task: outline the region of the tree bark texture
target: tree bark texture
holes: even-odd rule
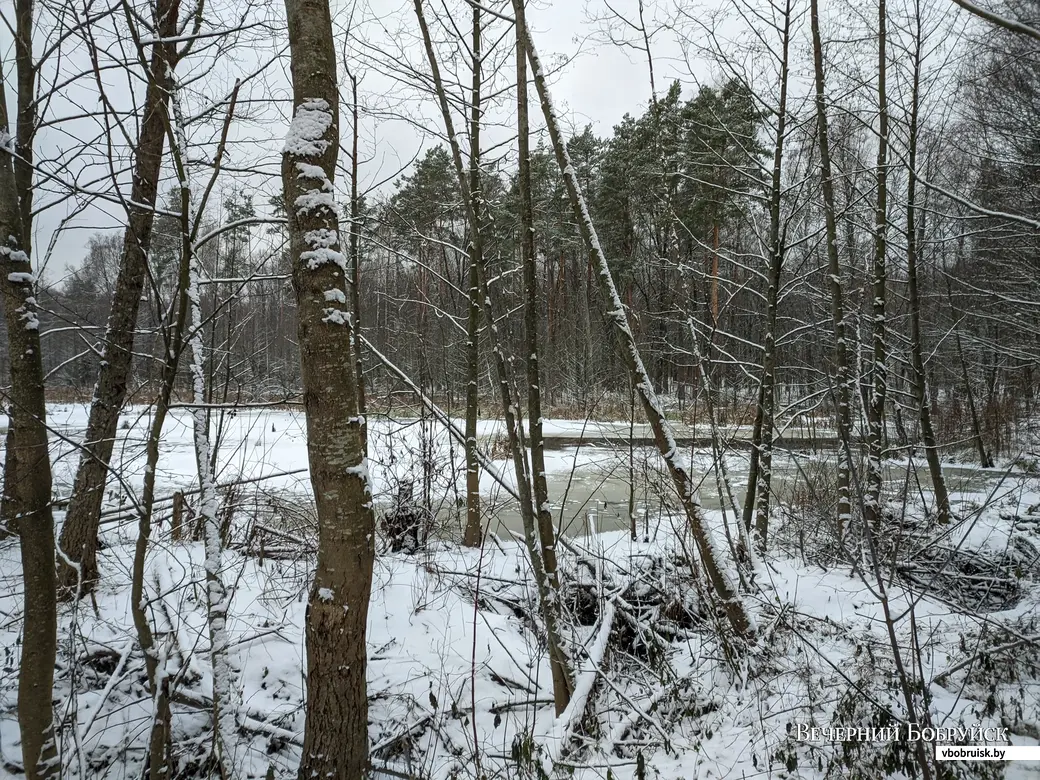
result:
[[[375,527],[358,393],[352,324],[346,293],[347,257],[341,252],[333,183],[339,144],[339,114],[336,59],[328,0],[286,0],[291,56],[294,114],[283,153],[282,176],[288,223],[293,284],[298,308],[298,329],[311,481],[317,507],[319,542],[317,567],[308,602],[306,625],[307,671],[306,724],[299,776],[302,780],[333,777],[354,780],[366,775],[368,760],[366,623],[371,589]]]

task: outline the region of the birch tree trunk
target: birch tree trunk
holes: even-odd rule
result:
[[[341,251],[333,182],[339,145],[339,112],[336,59],[328,0],[286,0],[291,59],[294,112],[282,158],[282,178],[288,221],[293,284],[298,308],[298,330],[311,482],[316,501],[319,540],[317,567],[309,598],[306,623],[307,670],[306,725],[299,777],[303,780],[319,777],[363,778],[367,773],[368,760],[366,624],[371,590],[375,527],[354,359],[354,335],[345,290],[349,262]]]
[[[226,626],[228,609],[228,593],[222,578],[222,559],[223,537],[218,516],[218,495],[213,471],[216,452],[210,437],[210,415],[207,406],[206,360],[203,338],[203,323],[200,282],[202,274],[201,261],[191,242],[195,232],[191,223],[191,213],[182,207],[191,202],[191,177],[187,162],[187,144],[179,88],[173,85],[171,98],[175,144],[171,143],[175,168],[183,191],[181,220],[183,241],[182,250],[188,257],[188,278],[187,297],[190,308],[190,327],[188,341],[191,351],[193,437],[199,486],[199,516],[202,523],[205,557],[207,609],[212,677],[212,700],[214,751],[220,778],[232,777],[231,747],[234,743],[236,723],[232,698],[232,672],[227,658],[229,643]],[[227,128],[234,110],[236,91],[232,99],[222,141],[216,156],[218,167],[227,135]]]
[[[361,347],[361,299],[360,254],[361,204],[359,192],[359,117],[357,87],[357,77],[348,70],[348,74],[351,84],[352,102],[351,106],[352,122],[351,181],[349,248],[351,271],[350,287],[353,318],[353,341],[357,390],[357,405],[361,422],[364,453],[367,458],[367,407],[363,361]]]
[[[868,442],[867,491],[864,508],[865,521],[872,530],[877,528],[881,518],[881,503],[884,478],[882,464],[885,435],[885,408],[887,393],[887,333],[886,310],[887,274],[886,265],[887,241],[887,195],[889,127],[886,74],[887,15],[886,0],[880,0],[878,15],[878,148],[876,168],[877,199],[874,230],[874,253],[871,284],[872,292],[872,360],[870,368],[871,383],[868,409]]]
[[[736,635],[747,641],[753,640],[756,632],[753,620],[723,564],[723,556],[705,523],[694,483],[681,457],[670,426],[659,403],[628,322],[626,313],[587,207],[579,181],[561,132],[540,61],[523,18],[522,0],[512,0],[518,30],[526,48],[554,152],[561,171],[578,227],[597,275],[606,310],[606,317],[620,341],[622,356],[654,434],[656,444],[666,464],[690,525],[691,532],[699,551],[703,568]]]
[[[158,183],[165,142],[170,79],[177,60],[174,43],[153,45],[140,133],[136,147],[127,227],[124,233],[122,252],[106,328],[102,359],[91,403],[86,432],[69,505],[60,538],[59,581],[66,598],[91,592],[97,579],[97,552],[98,528],[105,485],[117,430],[119,415],[125,399],[132,365],[132,354],[139,307],[147,271],[147,255],[150,247]],[[158,35],[165,38],[176,35],[180,0],[157,0],[156,17]]]
[[[761,428],[759,432],[759,471],[755,504],[755,525],[752,536],[754,546],[759,553],[765,552],[769,525],[775,404],[775,375],[777,362],[776,329],[780,286],[785,250],[781,233],[781,209],[783,189],[782,179],[784,146],[786,131],[786,118],[791,11],[791,5],[789,0],[785,6],[781,65],[780,70],[780,94],[770,194],[769,256],[768,287],[766,297],[766,331],[763,347],[763,362],[760,399],[761,407]]]

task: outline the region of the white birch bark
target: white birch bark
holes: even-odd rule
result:
[[[706,524],[694,483],[679,451],[671,426],[665,416],[643,362],[632,332],[608,262],[589,213],[582,189],[561,132],[545,79],[544,72],[529,31],[525,28],[523,35],[543,113],[558,163],[560,167],[580,232],[592,258],[607,309],[606,316],[620,341],[622,354],[648,420],[654,432],[657,447],[665,461],[686,514],[705,572],[737,636],[748,641],[754,640],[756,632],[755,623],[723,564],[726,558]],[[524,26],[520,5],[523,0],[512,0],[518,24]]]
[[[193,438],[200,491],[199,515],[202,523],[205,555],[207,610],[212,676],[214,751],[221,778],[232,776],[231,752],[236,729],[235,710],[232,700],[232,672],[227,657],[229,643],[227,632],[228,593],[222,578],[222,554],[223,542],[218,515],[218,496],[213,472],[212,449],[209,431],[209,412],[206,406],[205,351],[202,333],[203,322],[200,291],[201,263],[197,253],[189,243],[186,248],[190,253],[187,297],[190,305],[189,343],[191,356]],[[187,144],[179,89],[175,85],[171,97],[174,120],[174,142],[171,146],[181,187],[185,192],[181,203],[190,203],[191,181],[186,158]],[[191,215],[184,213],[181,220],[189,220]]]

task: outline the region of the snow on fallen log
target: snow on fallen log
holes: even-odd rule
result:
[[[544,747],[542,759],[543,768],[547,776],[551,776],[553,768],[559,760],[563,749],[578,719],[584,714],[588,699],[593,689],[606,654],[609,638],[614,624],[615,608],[612,601],[604,602],[598,630],[591,646],[587,651],[588,666],[577,673],[573,694],[565,711],[553,720],[548,731],[539,740]]]

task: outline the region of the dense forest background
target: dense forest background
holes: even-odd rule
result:
[[[756,95],[741,76],[698,88],[672,83],[651,106],[633,109],[606,139],[585,128],[567,140],[657,390],[694,415],[704,370],[731,422],[750,422],[757,391],[767,285],[769,164],[776,117],[769,95]],[[1030,130],[1038,118],[1034,45],[1007,33],[984,30],[957,41],[958,55],[937,65],[931,79],[943,102],[932,101],[918,128],[920,305],[931,405],[943,444],[969,447],[973,414],[992,454],[1010,454],[1033,410],[1037,348],[1036,239],[1031,223],[1036,204],[1038,149]],[[442,143],[428,148],[408,171],[364,200],[359,219],[363,326],[369,339],[421,384],[458,409],[465,396],[466,219],[450,156]],[[245,226],[224,232],[204,249],[206,341],[214,351],[209,392],[244,401],[297,400],[301,384],[284,228]],[[594,271],[579,238],[551,151],[541,144],[532,156],[545,399],[551,408],[577,416],[625,417],[629,390],[608,327],[596,312]],[[829,408],[825,362],[831,346],[819,336],[828,312],[819,182],[809,175],[818,161],[811,101],[792,105],[781,205],[784,271],[777,315],[777,388],[787,416],[810,415]],[[85,254],[40,290],[48,387],[53,398],[89,399],[100,358],[93,344],[104,327],[120,255],[122,236],[107,231],[90,237]],[[838,174],[839,252],[859,373],[866,383],[870,359],[870,235],[875,141],[870,106],[853,97],[836,112],[831,139]],[[905,229],[907,115],[894,117],[889,252],[892,406],[904,445],[913,439]],[[178,251],[178,193],[171,191],[166,214],[158,215],[150,255],[152,271],[137,328],[144,334],[134,368],[134,397],[145,400],[158,375],[159,339],[151,338],[174,286]],[[507,308],[521,301],[515,170],[508,153],[482,170],[490,217],[487,264]],[[284,216],[279,197],[256,203],[251,187],[231,185],[203,217],[210,229],[247,218]],[[403,389],[371,363],[368,370],[383,392]],[[493,402],[493,385],[484,381],[481,403]],[[190,383],[185,367],[179,393]]]

